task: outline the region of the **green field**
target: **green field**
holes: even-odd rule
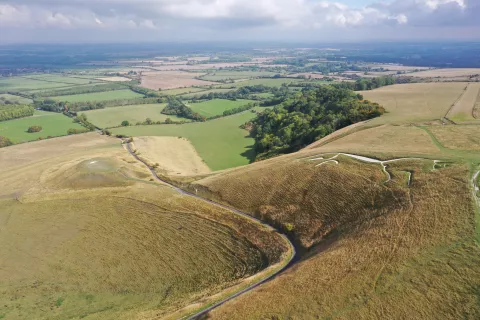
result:
[[[54,137],[67,135],[67,131],[71,128],[81,129],[83,128],[80,124],[73,123],[72,119],[67,117],[62,114],[42,111],[35,111],[34,116],[25,118],[0,122],[0,135],[8,138],[15,143],[26,142],[36,140],[40,137],[45,138],[50,136]],[[40,126],[44,129],[40,132],[34,133],[28,133],[27,130],[31,126]]]
[[[120,126],[121,122],[125,120],[129,121],[132,126],[138,122],[142,122],[149,118],[156,122],[159,121],[164,121],[169,118],[175,121],[190,121],[187,119],[181,118],[174,116],[169,116],[160,113],[165,108],[166,104],[147,104],[143,105],[135,105],[120,107],[108,108],[82,112],[87,115],[89,121],[98,127],[105,128]]]
[[[65,87],[71,86],[71,84],[52,82],[41,81],[41,80],[28,79],[20,77],[10,77],[6,78],[0,78],[0,91],[22,91],[35,90],[56,88]]]
[[[218,115],[222,115],[224,111],[225,111],[246,105],[250,102],[254,102],[251,100],[242,100],[240,99],[235,101],[222,99],[216,99],[198,103],[191,103],[187,105],[194,111],[198,113],[203,116],[210,117]]]
[[[18,96],[7,94],[0,94],[0,101],[3,97],[4,98],[9,101],[14,101],[15,103],[22,104],[31,104],[34,102],[30,99],[29,99]]]
[[[190,140],[200,155],[212,170],[220,170],[248,164],[254,158],[253,147],[254,140],[248,136],[248,132],[238,127],[253,118],[255,114],[251,112],[245,112],[237,115],[200,123],[194,123],[179,125],[166,125],[138,126],[112,129],[113,134],[122,134],[132,136],[180,136]]]
[[[66,76],[59,74],[43,74],[39,75],[34,75],[26,76],[25,78],[33,79],[48,82],[56,82],[74,85],[79,84],[83,84],[98,83],[102,81],[98,80],[97,80],[92,77],[93,78],[84,78],[72,76]]]
[[[213,93],[225,93],[233,90],[231,89],[212,89],[210,90],[205,90],[193,93],[183,94],[179,96],[182,98],[190,98],[195,97],[202,96],[206,94]]]
[[[205,88],[200,88],[191,87],[187,88],[183,88],[167,90],[161,91],[162,94],[169,95],[179,95],[193,93],[203,91],[205,91]]]
[[[138,98],[143,97],[142,95],[127,89],[125,90],[118,90],[103,92],[83,94],[51,97],[51,99],[62,101],[71,102],[78,102],[97,101],[101,101],[116,100]]]

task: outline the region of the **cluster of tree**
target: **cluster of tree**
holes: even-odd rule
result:
[[[252,128],[251,133],[255,140],[255,150],[257,154],[257,159],[262,159],[283,153],[294,152],[319,139],[337,130],[354,123],[377,117],[386,112],[379,104],[364,100],[362,96],[357,94],[350,90],[331,86],[323,86],[316,89],[302,91],[290,97],[281,105],[269,110],[259,113],[255,119],[247,126]]]
[[[78,123],[85,127],[88,131],[92,131],[96,130],[96,126],[89,122],[87,118],[86,114],[83,113],[73,118],[73,122],[76,123]],[[67,115],[69,115],[68,113]]]
[[[167,106],[163,109],[161,113],[164,114],[169,115],[173,115],[189,119],[196,121],[206,121],[206,118],[197,113],[193,112],[193,110],[185,105],[179,100],[175,97],[171,96],[173,97],[168,97],[168,102]]]
[[[130,89],[135,92],[143,95],[148,98],[153,98],[160,97],[160,94],[157,92],[150,89],[145,88],[137,86],[132,85],[131,87],[130,85]]]
[[[240,99],[263,100],[256,97],[255,98],[255,94],[262,93],[271,93],[275,95],[284,95],[288,91],[288,87],[284,86],[280,87],[270,87],[263,85],[256,85],[252,86],[246,86],[239,88],[235,90],[224,92],[211,92],[207,94],[203,94],[199,93],[199,95],[190,98],[188,99],[192,101],[207,100],[220,99],[235,100]]]
[[[9,138],[2,136],[0,136],[0,148],[1,148],[13,145],[14,144]]]
[[[59,89],[40,92],[33,93],[30,97],[34,99],[43,97],[60,96],[81,94],[112,91],[115,90],[119,90],[127,88],[124,84],[118,83],[108,83],[104,84],[101,84],[89,86],[78,86],[70,88],[64,89]]]
[[[24,105],[0,105],[0,122],[14,119],[26,117],[31,116],[34,114],[34,108],[30,106]]]
[[[80,134],[88,132],[90,130],[86,129],[70,128],[69,130],[68,128],[67,134],[69,135]]]
[[[66,111],[66,102],[58,101],[51,99],[46,99],[44,100],[38,100],[34,101],[34,107],[41,110],[55,112],[61,113]]]
[[[40,126],[34,125],[36,126],[30,126],[27,130],[28,133],[36,133],[42,131],[43,128]]]
[[[371,78],[364,78],[360,79],[355,82],[343,82],[334,84],[334,86],[348,89],[358,91],[362,91],[371,90],[385,86],[396,84],[405,83],[410,83],[416,81],[411,77],[400,77],[384,76],[379,77]]]

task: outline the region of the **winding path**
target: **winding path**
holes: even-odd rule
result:
[[[250,220],[276,232],[284,241],[290,253],[287,259],[283,262],[283,266],[278,270],[255,283],[240,291],[235,293],[224,299],[192,315],[181,318],[184,319],[196,319],[229,301],[255,288],[280,274],[283,271],[288,267],[293,260],[296,254],[296,251],[294,246],[287,236],[281,233],[271,226],[245,213],[233,208],[211,200],[199,196],[184,190],[160,178],[155,171],[155,169],[150,166],[136,154],[132,151],[130,143],[125,143],[128,152],[137,160],[148,168],[155,179],[167,185],[178,192],[183,195],[189,196],[226,210]]]

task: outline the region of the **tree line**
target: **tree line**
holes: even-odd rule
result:
[[[362,96],[350,90],[333,86],[322,86],[322,87],[297,93],[285,100],[281,105],[259,113],[256,118],[244,126],[251,128],[251,134],[255,140],[256,159],[260,160],[284,153],[295,152],[335,131],[354,123],[380,116],[386,111],[379,104],[364,100]]]
[[[26,105],[0,105],[0,122],[15,119],[33,116],[34,112],[34,108],[30,106]]]

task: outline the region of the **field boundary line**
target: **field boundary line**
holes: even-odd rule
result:
[[[181,194],[192,197],[218,207],[229,211],[262,226],[274,231],[277,234],[283,239],[288,249],[287,251],[288,255],[283,262],[280,262],[280,267],[272,273],[265,276],[265,277],[241,290],[217,302],[203,306],[195,313],[183,317],[180,319],[197,319],[206,314],[214,309],[239,296],[250,291],[277,276],[289,267],[296,255],[296,251],[295,247],[285,234],[283,234],[273,227],[250,215],[234,208],[197,195],[184,190],[159,177],[154,168],[150,166],[142,159],[138,155],[132,151],[130,143],[125,143],[127,151],[138,161],[148,168],[154,178],[172,188]],[[268,270],[267,268],[262,271]]]
[[[451,120],[448,116],[464,96],[468,90],[470,86],[471,83],[469,82],[464,89],[460,95],[454,102],[449,109],[444,117],[444,119],[445,119],[453,123],[453,124],[457,124],[455,122]]]

